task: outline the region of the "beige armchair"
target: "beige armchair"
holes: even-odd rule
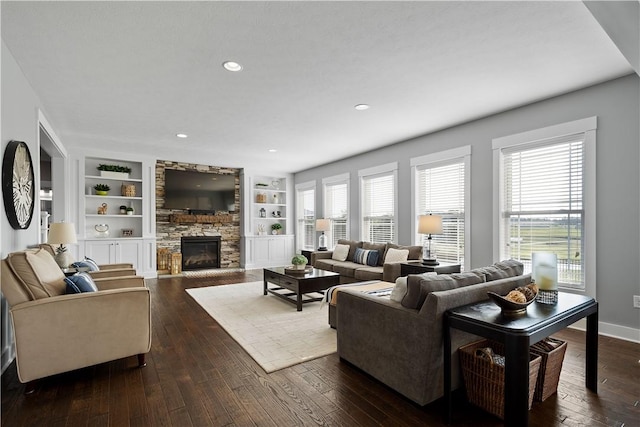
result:
[[[49,252],[44,249],[30,249],[9,254],[2,262],[1,271],[2,292],[8,303],[15,333],[17,372],[21,382],[28,383],[27,392],[34,391],[34,381],[44,377],[138,354],[138,366],[145,366],[144,356],[151,348],[151,326],[150,295],[141,276],[127,276],[94,280],[99,291],[66,295],[65,277]]]
[[[127,276],[136,276],[136,271],[131,263],[117,263],[115,264],[102,264],[98,265],[100,271],[94,271],[88,272],[94,279],[101,278]],[[40,248],[45,250],[55,258],[56,253],[53,245],[45,243],[39,245]]]

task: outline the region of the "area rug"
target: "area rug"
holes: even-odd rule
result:
[[[323,305],[319,302],[305,304],[302,311],[298,312],[295,306],[272,295],[263,296],[263,281],[246,283],[187,289],[190,296],[233,337],[254,360],[268,373],[337,352],[336,331],[328,326],[328,305]]]

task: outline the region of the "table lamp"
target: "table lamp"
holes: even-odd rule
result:
[[[62,222],[60,223],[52,223],[50,226],[48,239],[47,243],[54,245],[54,244],[58,244],[59,246],[56,250],[55,262],[62,268],[67,268],[73,261],[73,256],[69,253],[64,245],[77,243],[75,228],[73,223],[66,223]]]
[[[428,237],[424,243],[423,250],[423,258],[422,263],[423,265],[434,266],[439,265],[436,259],[435,247],[435,243],[432,239],[432,234],[442,234],[442,217],[438,215],[430,215],[423,215],[419,216],[418,233],[428,235]]]
[[[327,251],[327,238],[324,232],[330,230],[330,219],[316,219],[316,231],[322,232],[319,238],[319,244],[318,251]]]

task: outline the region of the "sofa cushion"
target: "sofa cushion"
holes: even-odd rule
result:
[[[339,273],[342,276],[355,277],[355,273],[356,269],[364,267],[362,266],[363,265],[348,261],[338,262],[333,266],[332,271]]]
[[[334,249],[332,255],[332,259],[335,260],[340,261],[344,261],[347,259],[350,247],[348,246],[350,245],[342,244],[337,244]]]
[[[352,260],[355,253],[356,248],[362,248],[363,242],[361,241],[355,241],[343,239],[339,239],[337,243],[338,244],[344,244],[349,245],[349,253],[347,257],[348,260]]]
[[[61,295],[65,293],[66,289],[65,278],[64,274],[55,261],[52,255],[45,249],[35,249],[9,254],[8,259],[9,264],[16,274],[24,284],[25,288],[31,299],[38,299]]]
[[[405,262],[408,260],[409,250],[407,249],[403,249],[387,248],[384,258],[384,263],[390,263]]]
[[[339,261],[331,259],[316,259],[314,265],[314,267],[322,270],[333,271],[335,266],[343,263],[346,261]]]
[[[383,274],[383,267],[378,266],[372,267],[368,266],[366,267],[361,267],[356,269],[354,275],[355,279],[360,280],[382,280]]]
[[[509,259],[494,263],[495,267],[503,271],[507,272],[508,277],[512,277],[519,276],[523,274],[524,266],[521,262],[513,259]]]
[[[387,252],[389,248],[404,250],[405,249],[409,251],[407,260],[418,260],[422,258],[422,254],[423,246],[404,246],[398,245],[391,243],[387,243],[386,247]],[[385,255],[386,258],[386,252]]]
[[[409,275],[407,282],[407,291],[401,302],[402,306],[413,309],[420,309],[430,292],[448,290],[476,284],[484,282],[484,277],[473,272],[466,272],[447,275],[429,275],[425,274],[415,275]]]
[[[386,248],[386,244],[385,243],[379,244],[368,242],[363,242],[362,249],[369,250],[374,250],[378,252],[377,261],[377,265],[382,266],[384,262],[384,256]]]
[[[508,278],[510,274],[506,271],[500,269],[495,266],[486,266],[488,267],[483,267],[471,270],[478,275],[482,274],[485,276],[485,280],[488,281],[498,280],[504,278]]]
[[[357,248],[354,255],[353,262],[374,267],[377,266],[378,262],[379,252],[376,250],[366,250],[361,248]]]
[[[64,279],[66,284],[66,293],[96,292],[98,289],[94,282],[88,273],[81,272],[83,273],[77,273],[71,276]]]

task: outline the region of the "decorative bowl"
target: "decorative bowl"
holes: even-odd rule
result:
[[[493,302],[497,304],[502,310],[502,314],[506,316],[517,316],[526,313],[527,306],[534,302],[537,298],[537,294],[530,300],[524,303],[518,303],[508,300],[503,296],[497,294],[493,292],[487,292],[487,294]]]

